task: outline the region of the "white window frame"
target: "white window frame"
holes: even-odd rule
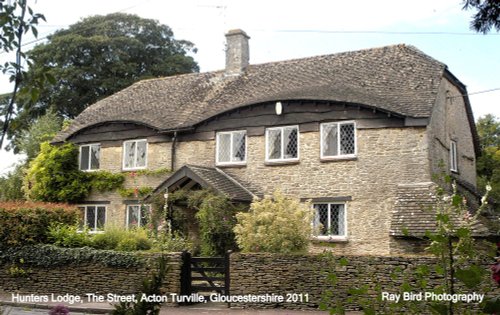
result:
[[[299,161],[300,157],[300,131],[298,125],[293,125],[289,126],[285,126],[266,128],[265,137],[265,161],[269,163],[291,162],[295,161]],[[285,140],[283,136],[284,132],[286,128],[295,128],[297,131],[297,158],[283,158],[284,154],[284,142]],[[269,156],[270,152],[269,151],[270,147],[269,140],[269,133],[273,130],[280,130],[281,136],[281,142],[280,146],[281,154],[281,159],[270,159]]]
[[[79,170],[89,172],[96,171],[100,169],[101,157],[101,144],[99,143],[89,143],[91,144],[87,144],[81,145],[79,147],[79,154],[78,158]],[[91,167],[91,150],[92,146],[98,146],[99,148],[99,168],[93,169]],[[82,148],[88,146],[89,148],[89,159],[88,164],[89,162],[89,169],[83,169],[81,168],[82,152]]]
[[[216,165],[245,165],[247,160],[247,152],[248,141],[247,134],[246,130],[236,130],[234,131],[229,131],[217,132],[216,137]],[[226,135],[229,134],[230,136],[230,159],[234,158],[233,157],[233,140],[234,134],[238,134],[239,133],[244,133],[245,141],[245,156],[243,161],[219,161],[219,152],[220,138],[222,135]]]
[[[151,205],[147,204],[129,204],[127,205],[126,206],[126,225],[127,229],[135,227],[140,227],[144,226],[141,221],[142,219],[141,213],[140,212],[142,207],[146,207],[149,209],[146,211],[150,212],[151,208]],[[130,225],[130,213],[129,209],[130,207],[134,207],[137,206],[139,207],[138,224],[133,226]]]
[[[127,140],[123,142],[122,148],[123,152],[122,157],[122,169],[125,170],[136,170],[145,169],[147,168],[148,160],[148,144],[147,139],[137,139],[133,140]],[[136,142],[134,156],[134,166],[132,167],[127,167],[125,166],[126,156],[126,143]],[[146,144],[146,148],[145,165],[143,166],[137,166],[137,147],[138,149],[137,143],[139,142],[145,142]]]
[[[325,241],[347,241],[348,237],[348,227],[347,223],[348,209],[347,203],[339,202],[316,202],[312,204],[314,215],[311,224],[313,231],[317,228],[314,221],[316,216],[316,209],[313,207],[316,205],[328,205],[328,222],[331,222],[330,218],[331,214],[331,205],[343,205],[344,211],[344,235],[313,235],[312,238],[316,240]]]
[[[87,205],[78,205],[77,208],[84,208],[84,217],[83,226],[84,228],[88,228],[87,222],[88,222],[87,216],[88,208],[89,207],[95,207],[96,214],[94,220],[94,229],[90,230],[90,233],[101,233],[104,231],[104,227],[106,224],[108,218],[107,217],[107,206],[100,204],[89,204]],[[102,229],[97,228],[97,211],[99,207],[104,209],[104,225]]]
[[[450,143],[450,170],[453,172],[458,172],[458,161],[457,146],[457,142],[453,140],[451,140]]]
[[[357,130],[355,121],[344,121],[340,122],[336,122],[320,123],[320,158],[323,160],[327,160],[346,159],[355,158],[357,155]],[[341,144],[340,125],[347,125],[352,123],[354,127],[354,154],[340,154],[341,150]],[[330,125],[337,125],[337,141],[338,155],[323,155],[324,150],[323,150],[325,143],[323,128]]]

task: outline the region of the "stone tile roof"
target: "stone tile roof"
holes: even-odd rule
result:
[[[427,231],[435,231],[436,227],[436,212],[431,210],[436,202],[436,198],[435,194],[436,184],[430,182],[428,183],[404,184],[398,185],[397,192],[397,197],[391,224],[390,235],[395,236],[401,236],[424,237]],[[489,231],[481,222],[475,222],[472,227],[474,236],[486,236],[491,235]],[[454,224],[458,226],[463,222],[461,218],[453,217]]]
[[[223,112],[247,105],[269,101],[301,99],[349,102],[375,108],[398,115],[419,118],[429,117],[438,93],[438,88],[446,68],[444,64],[437,61],[411,46],[395,45],[385,47],[248,66],[242,75],[228,76],[222,71],[189,74],[141,81],[90,106],[75,119],[69,128],[57,135],[53,142],[65,141],[73,134],[87,127],[112,121],[133,122],[145,125],[161,131],[178,130],[190,128],[207,119]]]
[[[217,168],[206,167],[190,165],[185,165],[175,172],[166,180],[157,187],[153,193],[154,194],[162,189],[169,188],[186,179],[190,179],[198,183],[204,188],[210,189],[225,196],[231,200],[236,201],[251,202],[255,195],[240,183],[230,176],[221,170]]]

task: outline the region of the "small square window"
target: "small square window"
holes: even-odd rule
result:
[[[452,141],[454,140],[450,141],[450,170],[454,172],[458,172],[458,168],[457,149],[457,145],[456,141]]]
[[[221,132],[217,133],[216,142],[216,157],[217,165],[242,164],[246,163],[246,131],[232,131],[230,132]]]
[[[79,166],[80,170],[84,171],[88,171],[97,170],[100,168],[100,144],[89,144],[80,146],[79,162]]]
[[[298,126],[288,126],[286,127],[280,127],[270,128],[266,129],[266,161],[274,162],[287,161],[295,161],[299,159],[299,131]]]
[[[336,123],[325,123],[321,124],[320,132],[321,134],[321,158],[344,158],[355,157],[357,153],[356,142],[356,127],[354,122],[340,122]]]
[[[127,226],[128,228],[145,226],[149,221],[150,213],[150,209],[151,209],[150,205],[128,205],[127,208]]]
[[[345,204],[326,203],[313,204],[314,210],[313,229],[315,237],[319,239],[345,239],[347,235],[346,207]]]
[[[142,169],[146,168],[147,162],[147,140],[131,140],[123,142],[123,169],[125,170]]]

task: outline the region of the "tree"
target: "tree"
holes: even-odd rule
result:
[[[491,183],[492,189],[489,196],[494,199],[497,203],[500,202],[500,122],[497,117],[489,114],[478,119],[476,125],[480,139],[481,147],[481,155],[477,160],[478,187],[483,191],[487,183]]]
[[[21,152],[27,155],[27,160],[28,162],[35,158],[40,151],[40,147],[41,143],[51,140],[61,128],[62,124],[62,120],[53,110],[49,110],[46,115],[39,117],[29,128],[29,129],[23,132],[18,140],[18,147]]]
[[[0,201],[4,201],[23,200],[24,198],[24,193],[22,188],[23,184],[23,180],[25,169],[24,163],[16,165],[15,169],[3,176],[0,176]]]
[[[31,125],[27,131],[24,131],[19,139],[19,150],[26,155],[26,160],[17,164],[14,170],[5,175],[0,178],[0,187],[2,187],[0,194],[0,201],[11,200],[20,200],[24,199],[23,184],[23,179],[30,161],[34,159],[39,154],[41,143],[51,140],[61,128],[62,123],[62,119],[56,115],[53,111],[49,111],[46,115],[40,117]]]
[[[477,11],[474,15],[470,25],[473,30],[485,34],[489,32],[493,26],[497,31],[500,31],[500,2],[497,0],[464,0],[463,3],[464,4],[463,9],[466,10],[476,9]]]
[[[5,137],[9,129],[9,125],[14,113],[14,106],[18,92],[27,93],[29,90],[31,99],[35,100],[38,95],[37,90],[34,86],[28,88],[28,86],[20,90],[20,88],[25,76],[25,72],[23,66],[24,62],[30,65],[30,60],[22,50],[22,44],[23,36],[30,31],[36,38],[38,34],[36,26],[40,20],[46,20],[42,14],[34,13],[32,9],[27,5],[27,0],[14,0],[7,3],[0,1],[0,51],[7,53],[11,52],[15,52],[15,61],[6,63],[0,66],[0,70],[5,74],[9,75],[10,81],[14,83],[13,92],[8,97],[3,96],[3,106],[0,107],[0,113],[4,115],[4,120],[0,122],[2,132],[0,138],[0,149],[2,148]],[[33,83],[40,84],[40,78],[33,78]]]
[[[28,54],[35,62],[28,72],[28,85],[42,73],[48,73],[57,79],[55,84],[45,86],[40,92],[38,102],[33,102],[28,98],[18,105],[18,114],[9,136],[15,138],[35,119],[46,112],[48,108],[53,107],[58,115],[65,118],[74,118],[91,104],[124,88],[141,79],[167,76],[198,71],[198,65],[188,53],[196,51],[192,43],[184,40],[176,40],[171,29],[155,20],[141,18],[135,15],[116,13],[103,16],[92,16],[84,19],[66,29],[60,30],[48,37],[48,42],[37,46]],[[14,148],[16,152],[18,143],[14,140]]]

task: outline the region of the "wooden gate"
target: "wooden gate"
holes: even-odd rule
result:
[[[207,296],[215,292],[224,295],[228,296],[230,291],[230,278],[229,267],[230,251],[228,251],[224,257],[192,257],[191,253],[187,252],[183,252],[183,261],[181,279],[181,295],[190,295],[196,293]]]

